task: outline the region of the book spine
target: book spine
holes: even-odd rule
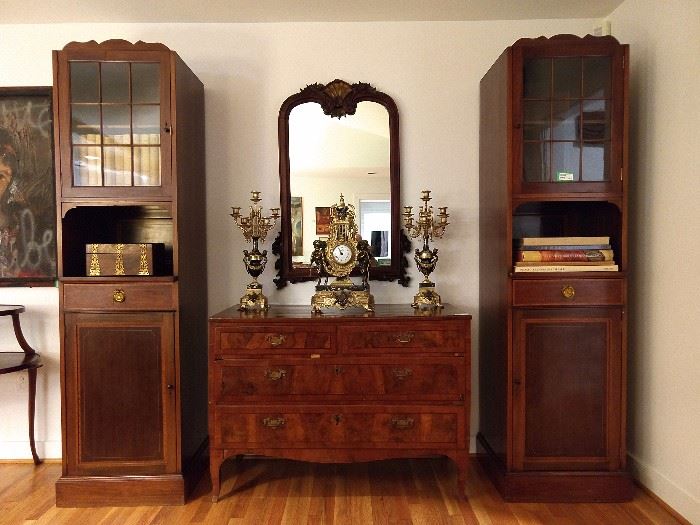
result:
[[[543,250],[608,250],[612,249],[610,244],[577,244],[573,245],[538,245],[526,246],[518,245],[517,249],[522,251]]]
[[[609,265],[567,265],[564,264],[560,265],[525,266],[518,266],[514,267],[514,273],[529,273],[552,272],[583,272],[600,271],[615,272],[619,270],[618,265],[613,264]]]
[[[590,236],[592,237],[528,237],[520,239],[519,243],[524,246],[557,245],[581,245],[604,244],[610,244],[610,238],[608,237]]]
[[[540,262],[595,261],[612,261],[613,257],[613,250],[527,250],[529,251],[519,250],[516,255],[517,262]]]

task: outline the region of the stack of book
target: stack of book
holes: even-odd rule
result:
[[[517,240],[515,248],[515,272],[578,272],[601,271],[618,271],[618,267],[615,263],[609,237],[530,237]]]

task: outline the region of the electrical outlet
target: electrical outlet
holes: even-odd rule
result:
[[[608,20],[601,20],[599,24],[595,27],[593,32],[594,36],[606,36],[611,35],[611,22]]]
[[[26,391],[27,389],[27,374],[22,373],[17,375],[17,380],[16,387],[17,391],[22,392]]]

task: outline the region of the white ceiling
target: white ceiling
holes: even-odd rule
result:
[[[25,0],[2,0],[2,17],[0,23],[13,24],[27,23],[136,22],[281,22],[308,21],[313,22],[334,21],[440,21],[485,20],[602,18],[611,13],[624,0],[159,0]]]

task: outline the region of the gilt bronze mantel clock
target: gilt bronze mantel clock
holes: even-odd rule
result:
[[[345,203],[342,193],[339,202],[331,207],[328,239],[314,240],[314,250],[311,257],[311,264],[317,268],[318,276],[316,291],[311,300],[312,312],[320,312],[325,308],[338,308],[361,307],[368,311],[374,311],[374,300],[369,291],[369,270],[371,259],[369,243],[365,240],[359,240],[358,231],[355,219],[355,209],[353,205]],[[357,284],[350,279],[350,274],[356,268],[360,271],[361,283]],[[328,276],[336,277],[332,283],[328,283]]]

